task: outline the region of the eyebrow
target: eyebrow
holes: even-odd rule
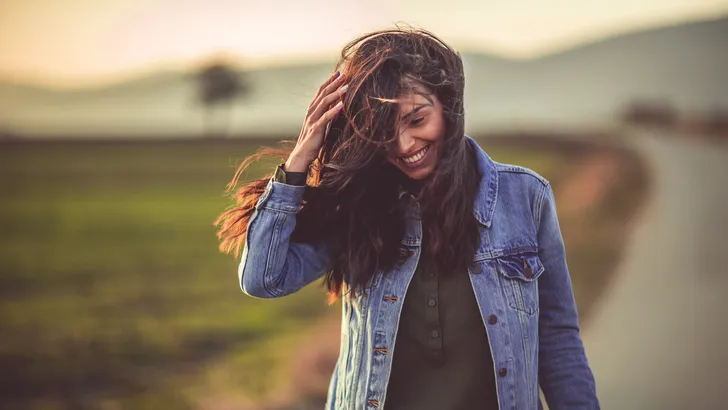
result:
[[[405,121],[409,118],[415,114],[420,110],[427,107],[431,107],[433,105],[431,104],[421,104],[408,113],[404,115],[401,117],[401,121]]]

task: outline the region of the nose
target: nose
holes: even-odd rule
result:
[[[414,147],[416,142],[409,129],[405,129],[400,132],[398,137],[397,142],[398,155],[403,155],[409,153]]]

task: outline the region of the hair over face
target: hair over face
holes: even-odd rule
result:
[[[407,202],[399,198],[400,188],[408,183],[407,177],[387,160],[388,151],[397,140],[398,102],[401,96],[416,92],[428,98],[436,97],[442,105],[445,133],[436,168],[420,185],[415,198],[419,206],[423,229],[423,256],[437,265],[439,275],[464,269],[473,256],[479,240],[478,226],[473,213],[473,202],[479,183],[474,154],[464,135],[464,75],[460,55],[429,31],[419,29],[396,28],[365,34],[344,47],[336,68],[345,75],[349,89],[344,98],[344,107],[326,131],[321,149],[311,168],[302,208],[291,241],[328,244],[332,253],[332,263],[325,277],[325,283],[331,295],[339,295],[343,290],[354,294],[365,291],[374,276],[392,267],[398,262],[404,230],[404,208]],[[238,188],[239,176],[252,160],[269,153],[287,157],[285,150],[264,149],[241,164],[228,187],[237,204],[216,219],[222,251],[239,254],[254,206],[270,178],[261,178]]]

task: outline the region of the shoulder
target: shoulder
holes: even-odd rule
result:
[[[524,185],[528,186],[532,185],[536,188],[542,188],[549,185],[549,181],[544,177],[535,171],[526,167],[510,164],[495,162],[495,166],[498,173],[499,182],[504,182]]]
[[[494,164],[498,174],[498,207],[502,212],[509,213],[515,213],[535,218],[540,212],[540,210],[550,188],[550,182],[544,177],[535,171],[526,167],[511,164],[497,163]]]

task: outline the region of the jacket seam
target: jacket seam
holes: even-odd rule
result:
[[[286,214],[297,214],[299,211],[300,204],[293,205],[293,203],[288,204],[288,203],[279,203],[273,202],[272,204],[269,197],[268,200],[260,207],[263,209]]]
[[[538,180],[542,185],[546,185],[549,183],[548,180],[539,174],[532,170],[524,167],[519,166],[502,164],[498,164],[497,169],[498,172],[523,174],[528,175]]]
[[[249,252],[249,248],[250,240],[249,242],[250,234],[249,236],[250,229],[258,215],[258,209],[254,209],[252,214],[248,222],[246,229],[246,233],[244,239],[244,245],[241,257],[241,264],[243,265],[240,269],[240,275],[239,279],[241,288],[245,293],[245,284],[244,286],[245,278],[245,273],[247,266],[248,260],[247,255]]]
[[[275,290],[271,275],[272,266],[274,265],[273,259],[276,252],[268,252],[268,256],[264,270],[263,283],[266,292],[275,297],[279,296],[279,292],[275,291]],[[268,249],[273,249],[273,244],[277,242],[282,223],[281,223],[285,218],[283,213],[275,213],[275,219],[272,231],[271,239],[268,245]]]
[[[547,199],[548,196],[547,193],[550,188],[550,184],[546,183],[540,191],[539,194],[538,201],[536,202],[536,206],[534,218],[535,224],[537,229],[536,232],[540,231],[541,223],[541,219],[543,208],[544,203]]]

